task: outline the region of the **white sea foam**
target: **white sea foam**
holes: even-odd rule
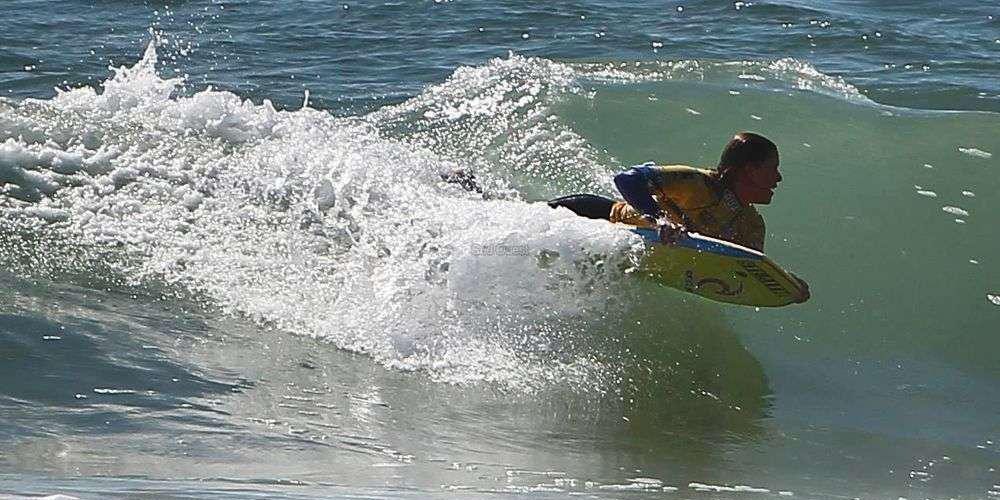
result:
[[[88,245],[112,247],[128,257],[112,264],[131,281],[179,285],[207,296],[217,306],[285,330],[326,340],[344,349],[365,353],[389,368],[425,371],[432,379],[458,383],[488,381],[524,391],[552,383],[586,389],[599,386],[604,367],[584,349],[568,350],[560,345],[589,330],[588,321],[601,321],[610,293],[641,246],[632,234],[537,203],[526,203],[508,186],[514,164],[543,177],[562,171],[574,186],[605,183],[603,170],[587,157],[581,140],[547,118],[545,95],[568,84],[569,69],[558,64],[520,58],[498,60],[485,68],[466,68],[411,101],[364,118],[337,118],[308,108],[289,113],[210,88],[186,97],[173,95],[179,81],[158,78],[152,45],[138,65],[118,69],[100,92],[89,87],[63,91],[52,100],[0,106],[0,178],[7,186],[0,205],[4,217],[41,220],[45,231],[62,233]],[[514,126],[526,137],[501,150],[507,157],[476,173],[489,191],[483,196],[440,181],[439,174],[457,164],[435,152],[444,140],[463,138],[472,150],[494,143]],[[425,134],[410,134],[406,140],[388,138],[391,127],[414,116],[424,116]],[[556,144],[576,152],[561,163],[544,161]]]
[[[762,493],[770,493],[770,489],[749,486],[745,485],[728,486],[720,485],[715,485],[696,482],[690,482],[688,487],[697,491],[708,492],[706,491],[717,492],[739,492]]]
[[[405,142],[420,146],[450,160],[448,167],[470,168],[483,175],[492,197],[501,197],[511,194],[511,186],[520,192],[537,192],[536,186],[544,186],[548,190],[540,196],[557,196],[571,190],[579,192],[599,192],[610,187],[608,172],[585,141],[574,133],[553,114],[547,102],[578,90],[579,70],[569,65],[538,58],[528,58],[511,54],[506,58],[492,60],[484,66],[459,68],[444,82],[427,88],[417,96],[398,105],[385,107],[365,117],[365,121],[388,137],[396,136],[395,128],[405,129]]]
[[[992,158],[992,153],[979,149],[975,147],[959,147],[958,151],[967,155],[980,158],[987,159]]]
[[[102,388],[94,388],[93,392],[98,394],[113,395],[127,395],[136,394],[136,390],[126,389]]]

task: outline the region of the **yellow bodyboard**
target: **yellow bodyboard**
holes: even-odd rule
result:
[[[777,307],[804,301],[807,292],[802,283],[768,258],[765,254],[733,243],[693,233],[688,233],[680,237],[676,244],[668,245],[661,242],[657,230],[636,228],[632,230],[642,236],[648,243],[648,252],[639,269],[643,275],[667,286],[720,302],[761,307]]]

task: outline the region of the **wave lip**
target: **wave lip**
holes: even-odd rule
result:
[[[874,104],[859,89],[840,77],[824,74],[807,62],[792,58],[782,58],[768,61],[731,61],[687,60],[644,62],[572,63],[581,76],[603,82],[620,83],[651,81],[700,81],[739,86],[752,85],[762,88],[781,91],[789,88],[814,92],[859,103]]]

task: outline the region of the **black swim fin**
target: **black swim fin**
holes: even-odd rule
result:
[[[569,209],[577,215],[591,219],[610,220],[610,213],[614,200],[601,196],[589,194],[576,194],[565,196],[548,201],[548,205],[553,208],[564,207]]]

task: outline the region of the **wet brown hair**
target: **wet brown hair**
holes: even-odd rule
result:
[[[750,132],[739,132],[727,144],[724,149],[718,165],[716,169],[720,178],[725,180],[730,172],[751,162],[760,163],[773,156],[777,158],[778,154],[777,146],[770,140],[758,134]]]

